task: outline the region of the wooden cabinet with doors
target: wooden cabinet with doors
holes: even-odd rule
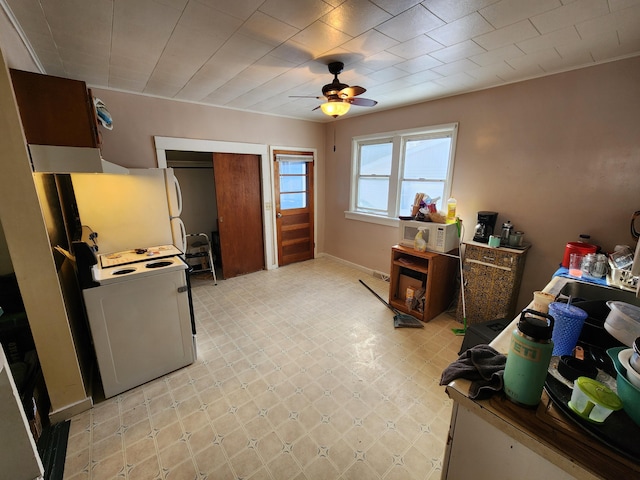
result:
[[[389,302],[397,310],[408,313],[425,322],[429,321],[447,309],[453,300],[455,288],[455,282],[459,259],[432,252],[419,252],[410,247],[397,245],[392,247],[390,277]],[[408,308],[406,301],[407,288],[417,288],[420,292],[424,291],[424,304],[422,308]]]
[[[470,242],[464,244],[464,289],[467,324],[474,324],[492,320],[506,318],[510,319],[514,317],[518,295],[523,274],[528,247],[520,250],[506,247],[492,248],[485,244]],[[458,321],[463,321],[462,301],[458,301],[457,316]]]
[[[85,82],[12,69],[10,72],[13,86],[26,139],[28,144],[99,148],[100,141],[95,110],[90,92],[87,88]]]

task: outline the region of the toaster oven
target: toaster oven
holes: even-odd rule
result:
[[[423,230],[423,238],[427,245],[427,250],[442,253],[448,252],[459,247],[459,240],[457,226],[456,224],[443,224],[431,222],[424,222],[412,220],[400,220],[400,237],[399,244],[406,246],[414,246],[414,240],[419,230]]]

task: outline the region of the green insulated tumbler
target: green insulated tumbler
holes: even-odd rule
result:
[[[508,399],[520,405],[531,407],[537,406],[540,400],[550,361],[552,355],[553,345],[552,337],[554,321],[552,316],[531,310],[524,310],[521,314],[517,327],[513,332],[504,372],[504,390]]]

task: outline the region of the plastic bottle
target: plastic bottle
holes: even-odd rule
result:
[[[455,223],[456,221],[456,214],[457,200],[452,197],[448,199],[447,204],[447,210],[446,223],[448,224]]]
[[[424,228],[419,228],[418,232],[415,237],[414,240],[414,250],[422,252],[426,251],[427,244],[423,237],[423,234]]]

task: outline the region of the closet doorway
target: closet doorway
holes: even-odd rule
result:
[[[265,258],[262,222],[260,167],[260,156],[256,155],[166,150],[166,166],[173,168],[182,190],[183,208],[181,216],[188,234],[206,233],[211,242],[217,274],[222,278],[231,278],[236,276],[265,269]]]

